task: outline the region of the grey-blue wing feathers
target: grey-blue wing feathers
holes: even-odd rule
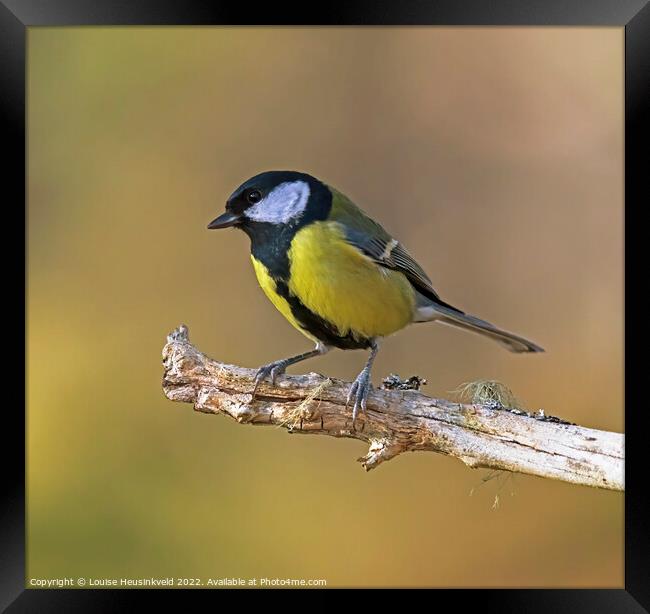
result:
[[[422,268],[401,244],[346,197],[332,188],[333,200],[331,219],[339,223],[343,229],[346,240],[379,265],[403,273],[411,283],[416,292],[416,308],[413,322],[436,321],[481,334],[493,339],[512,352],[540,352],[544,351],[541,347],[517,335],[500,329],[488,322],[466,313],[443,301],[433,288],[431,280]]]

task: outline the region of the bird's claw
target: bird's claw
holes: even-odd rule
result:
[[[352,411],[352,426],[354,427],[359,412],[366,414],[367,400],[370,391],[372,387],[370,380],[370,373],[364,369],[357,377],[350,387],[346,403],[346,409],[354,398],[354,403]]]
[[[252,398],[254,399],[261,381],[262,382],[270,376],[270,380],[272,384],[275,384],[277,377],[285,372],[286,366],[284,361],[281,360],[270,363],[259,368],[256,374],[254,387],[252,393]]]

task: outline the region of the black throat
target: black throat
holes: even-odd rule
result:
[[[294,236],[301,229],[310,224],[327,219],[332,207],[332,192],[322,183],[315,180],[310,182],[310,195],[306,209],[299,217],[284,224],[276,224],[247,220],[239,226],[249,237],[251,242],[251,254],[265,266],[273,279],[287,281],[289,277],[289,265],[288,253]]]

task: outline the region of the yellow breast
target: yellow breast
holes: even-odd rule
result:
[[[257,260],[251,254],[251,260],[260,286],[266,295],[273,304],[292,325],[316,343],[318,339],[302,328],[293,315],[289,304],[286,299],[276,292],[276,285],[274,280],[269,274],[267,269],[264,264]]]
[[[311,224],[300,230],[293,239],[289,252],[290,270],[289,290],[310,310],[336,326],[343,336],[351,331],[354,335],[368,338],[389,335],[404,327],[412,321],[416,295],[411,285],[403,274],[379,266],[346,241],[340,224],[325,221]]]

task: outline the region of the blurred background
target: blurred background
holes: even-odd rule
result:
[[[205,230],[235,186],[252,175],[271,168],[308,171],[343,191],[401,240],[428,272],[443,299],[545,346],[545,355],[514,356],[488,340],[443,326],[416,325],[385,341],[374,370],[375,383],[390,372],[427,377],[426,394],[447,397],[462,383],[483,377],[505,382],[525,405],[593,428],[623,431],[623,30],[619,28],[83,28],[28,29],[28,577],[260,577],[325,578],[329,586],[616,587],[623,586],[623,495],[519,475],[484,480],[490,473],[434,453],[406,454],[368,474],[353,460],[367,451],[361,442],[289,435],[281,429],[245,427],[167,400],[161,390],[161,352],[167,333],[183,321],[199,349],[219,360],[254,367],[311,347],[283,318],[257,288],[244,233]],[[351,381],[366,360],[362,352],[334,352],[290,371],[316,371]]]

